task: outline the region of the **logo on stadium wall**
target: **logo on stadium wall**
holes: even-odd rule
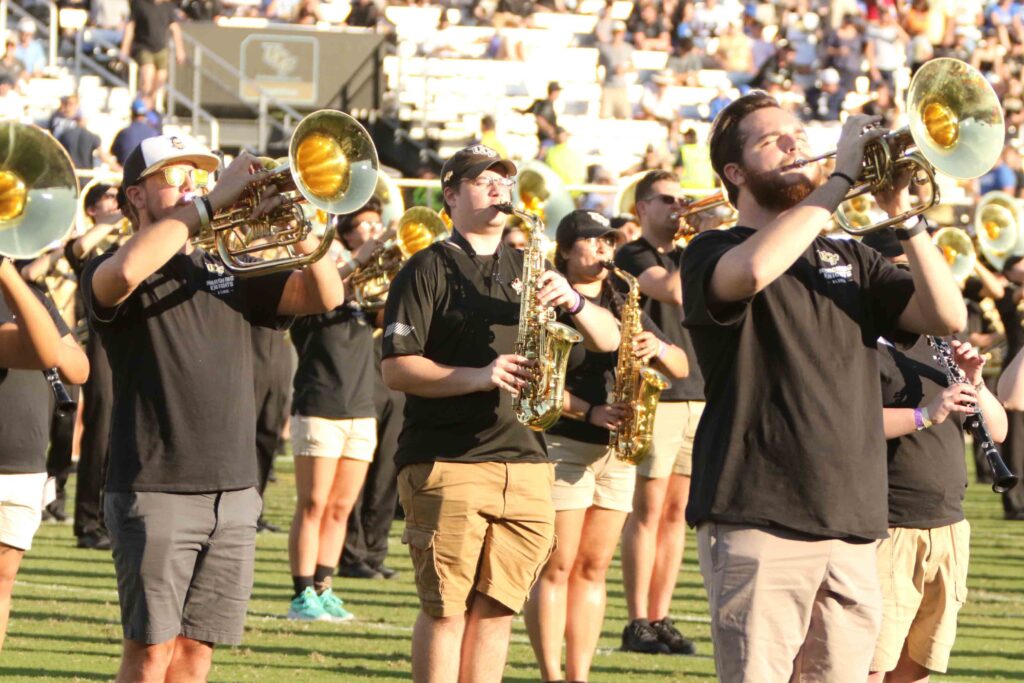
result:
[[[242,76],[239,81],[239,95],[246,102],[258,102],[261,93],[265,93],[285,103],[311,105],[318,101],[319,47],[319,42],[314,36],[296,36],[271,33],[249,35],[241,41],[239,61]]]

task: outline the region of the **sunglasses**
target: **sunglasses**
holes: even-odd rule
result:
[[[190,178],[194,187],[206,187],[209,182],[210,172],[205,170],[183,165],[174,165],[161,168],[165,182],[172,187],[179,187],[184,184],[186,178]]]
[[[643,201],[658,201],[667,206],[678,204],[685,204],[688,200],[684,197],[660,193],[646,197]]]

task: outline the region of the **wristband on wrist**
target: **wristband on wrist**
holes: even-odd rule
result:
[[[659,347],[658,351],[656,355],[657,359],[661,360],[662,359],[666,349],[666,345],[663,341],[659,340]]]
[[[924,429],[924,422],[922,412],[920,408],[915,408],[913,412],[914,421],[915,429],[919,431]]]
[[[194,230],[190,230],[190,235],[194,236],[210,225],[210,215],[205,204],[201,201],[202,197],[197,197],[193,199],[193,205],[197,212],[199,219],[199,226]]]
[[[588,408],[584,416],[584,423],[590,424],[592,413],[596,406],[595,404],[591,404]]]
[[[928,228],[928,224],[926,220],[923,216],[918,216],[915,224],[910,227],[896,228],[894,232],[899,240],[904,241],[924,231]]]
[[[856,181],[848,175],[839,171],[835,171],[829,175],[829,179],[834,178],[838,178],[844,180],[851,188],[856,185]]]
[[[976,391],[981,392],[986,386],[983,378],[977,382],[977,383],[973,385]]]
[[[926,429],[932,427],[934,423],[930,418],[928,408],[926,407],[920,407],[915,412],[915,421],[919,412],[921,420],[921,424],[922,426],[918,429]]]
[[[215,212],[212,205],[211,201],[207,195],[200,195],[199,197],[207,211],[207,213],[211,222],[215,219]]]
[[[574,293],[576,294],[577,300],[574,306],[567,310],[568,314],[574,316],[578,314],[585,306],[586,300],[579,292],[574,289]]]

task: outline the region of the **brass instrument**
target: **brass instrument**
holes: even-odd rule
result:
[[[321,109],[305,117],[297,126],[290,141],[288,162],[278,166],[260,180],[252,182],[235,205],[217,213],[194,241],[196,245],[217,253],[227,269],[239,276],[264,274],[288,270],[315,262],[329,250],[334,234],[334,222],[328,221],[318,248],[312,254],[296,254],[294,246],[306,238],[313,228],[301,205],[304,201],[329,214],[349,213],[363,206],[373,193],[378,179],[377,154],[369,134],[355,119],[341,112]],[[268,213],[255,219],[251,215],[272,187],[287,199]],[[279,247],[284,247],[289,255],[282,258],[258,259],[253,255],[271,253]]]
[[[650,171],[642,171],[633,174],[621,181],[619,187],[612,204],[615,215],[626,215],[637,216],[636,209],[636,199],[635,195],[638,182]]]
[[[398,222],[396,234],[373,252],[365,265],[356,269],[349,278],[348,285],[354,292],[357,304],[365,310],[377,310],[383,306],[392,281],[406,261],[415,253],[446,237],[449,233],[440,215],[428,207],[413,207],[404,212]]]
[[[1006,193],[999,191],[992,191],[982,196],[975,210],[974,227],[979,250],[996,270],[1001,272],[1008,257],[1020,253],[1017,248],[1021,235],[1021,221],[1024,217],[1019,200]]]
[[[401,189],[389,175],[383,172],[379,172],[372,197],[379,199],[381,206],[381,221],[385,226],[389,226],[402,217],[405,210],[404,200]]]
[[[562,218],[575,209],[575,203],[560,177],[546,164],[540,161],[533,160],[521,165],[516,179],[518,197],[524,211],[534,215],[545,225],[557,227]],[[522,221],[526,220],[518,216]]]
[[[846,218],[843,206],[837,211],[836,220],[845,231],[856,236],[899,224],[928,210],[939,203],[939,191],[934,179],[936,169],[959,180],[980,177],[994,166],[1004,146],[1005,128],[1002,107],[992,87],[978,71],[962,61],[950,58],[938,58],[925,63],[915,74],[908,90],[907,103],[909,126],[889,133],[867,145],[857,183],[846,195],[846,200],[868,193],[876,193],[890,187],[894,176],[902,170],[908,170],[914,174],[913,182],[930,187],[929,199],[896,216],[859,227]],[[800,166],[834,157],[836,152],[797,162]]]
[[[719,229],[728,224],[735,222],[737,213],[729,201],[724,190],[718,190],[698,199],[692,199],[682,211],[676,213],[675,217],[679,222],[679,227],[672,241],[682,241],[686,243],[703,230]]]
[[[15,259],[35,258],[56,242],[62,242],[72,228],[77,207],[78,185],[71,159],[63,147],[47,132],[37,126],[9,121],[0,122],[0,254]]]
[[[610,433],[609,445],[618,459],[636,465],[645,458],[651,448],[654,419],[661,392],[670,386],[670,381],[661,373],[651,368],[635,357],[634,348],[636,338],[643,330],[641,319],[643,313],[639,303],[640,291],[638,281],[634,276],[616,267],[612,261],[606,261],[604,266],[627,283],[629,290],[621,312],[621,344],[619,349],[612,402],[626,404],[630,407],[630,413],[617,429]]]
[[[554,321],[555,313],[552,308],[540,305],[537,300],[538,281],[545,269],[543,239],[544,224],[537,216],[515,208],[510,204],[500,204],[496,207],[504,213],[518,216],[528,227],[528,244],[524,254],[519,324],[514,353],[537,363],[532,380],[520,389],[513,402],[513,410],[519,422],[536,431],[543,431],[555,423],[561,415],[568,357],[572,345],[581,341],[583,337],[571,327]]]
[[[939,230],[933,235],[933,242],[939,249],[951,269],[954,279],[961,284],[971,275],[974,270],[977,258],[973,243],[965,231],[954,227],[947,227]]]

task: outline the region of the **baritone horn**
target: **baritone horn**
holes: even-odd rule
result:
[[[355,119],[339,111],[319,110],[301,120],[290,139],[288,161],[273,168],[269,174],[249,185],[236,205],[215,214],[196,240],[199,246],[215,250],[227,269],[239,276],[260,275],[292,269],[315,262],[328,251],[334,235],[333,221],[328,221],[317,249],[311,254],[298,254],[293,247],[308,236],[313,227],[301,205],[305,201],[328,214],[350,213],[362,207],[373,194],[377,182],[378,163],[376,150],[368,133]],[[267,214],[254,219],[252,215],[265,195],[273,187],[287,199]],[[285,255],[259,259],[256,254],[268,255],[283,249]]]
[[[33,259],[53,244],[63,241],[74,225],[79,188],[71,159],[61,144],[47,132],[37,126],[10,121],[0,122],[0,255],[16,259]]]
[[[1002,271],[1005,261],[1015,252],[1020,238],[1021,221],[1022,215],[1020,201],[1005,192],[991,191],[982,196],[975,210],[974,227],[979,250],[990,264],[998,271]]]
[[[912,172],[915,184],[929,186],[929,198],[911,209],[895,216],[859,227],[846,218],[842,205],[837,212],[836,220],[847,233],[859,235],[894,226],[923,213],[939,203],[939,192],[935,180],[936,169],[956,179],[971,179],[981,176],[994,166],[1004,146],[1005,128],[1002,107],[992,87],[978,71],[962,61],[950,58],[938,58],[925,63],[915,74],[908,90],[907,103],[909,126],[888,133],[865,146],[862,166],[855,185],[847,192],[846,199],[869,193],[875,193],[890,188],[895,175],[904,170]],[[834,157],[835,151],[815,158],[798,161],[795,168]]]
[[[575,206],[573,199],[559,176],[544,162],[533,160],[521,165],[516,180],[518,197],[524,211],[538,217],[545,226],[557,226],[563,217],[574,210]]]
[[[348,286],[354,290],[356,303],[364,310],[377,310],[384,305],[391,282],[404,264],[411,256],[437,241],[446,238],[449,233],[447,227],[439,214],[428,207],[411,207],[399,218],[395,235],[374,251],[365,265],[356,269],[349,278]]]

